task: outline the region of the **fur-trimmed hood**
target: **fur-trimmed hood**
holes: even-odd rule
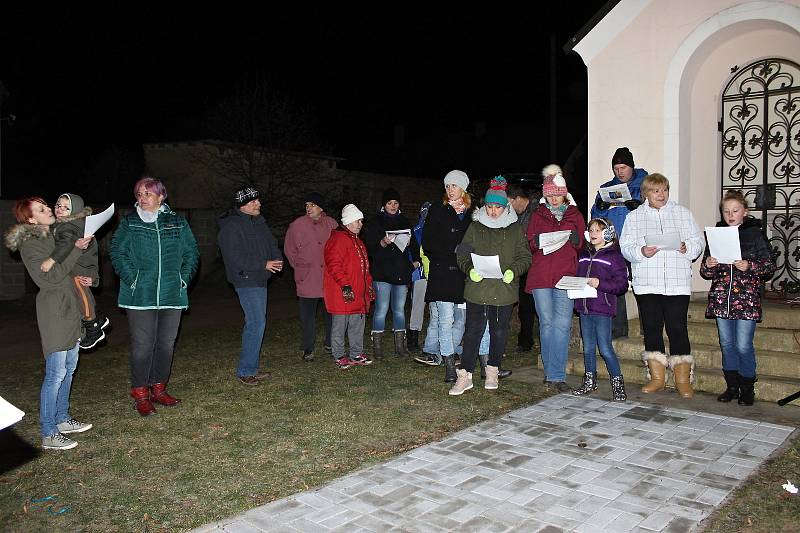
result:
[[[50,234],[50,226],[46,225],[30,224],[18,224],[8,229],[4,236],[4,241],[7,248],[13,252],[17,251],[22,242],[30,238],[35,238],[42,239],[47,238]]]

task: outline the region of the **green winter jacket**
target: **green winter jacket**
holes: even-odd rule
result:
[[[29,224],[20,224],[11,228],[5,235],[6,246],[13,251],[19,250],[24,264],[31,278],[40,290],[36,297],[36,312],[42,347],[45,357],[49,354],[74,348],[81,335],[81,313],[73,287],[71,270],[83,252],[74,246],[62,263],[57,263],[46,273],[40,270],[41,263],[52,255],[55,245],[55,241],[50,230],[50,226]]]
[[[467,274],[464,292],[464,299],[469,302],[481,305],[504,306],[516,303],[519,298],[519,276],[528,270],[531,264],[531,254],[522,227],[515,221],[505,227],[490,228],[481,223],[479,218],[469,226],[459,247],[457,256],[459,267],[462,271],[468,274],[473,267],[471,256],[469,252],[485,256],[499,255],[500,271],[504,272],[509,269],[514,273],[514,279],[508,285],[501,279],[484,279],[479,282],[473,282]]]
[[[110,257],[115,271],[120,278],[118,302],[119,307],[142,310],[153,309],[186,309],[188,305],[187,286],[198,269],[199,253],[195,239],[187,221],[163,204],[156,220],[151,223],[144,222],[135,211],[121,218],[119,225],[112,238],[110,249]]]

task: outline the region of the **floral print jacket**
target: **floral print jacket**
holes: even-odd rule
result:
[[[749,269],[743,273],[731,264],[720,264],[712,268],[706,266],[706,259],[710,254],[707,246],[699,272],[703,278],[713,280],[708,296],[709,301],[706,313],[706,318],[722,318],[732,320],[753,320],[760,322],[762,318],[761,293],[764,280],[769,278],[777,268],[771,254],[770,247],[762,233],[760,220],[748,216],[739,227],[739,236],[742,258],[749,262]],[[719,221],[717,227],[728,226],[724,221]]]

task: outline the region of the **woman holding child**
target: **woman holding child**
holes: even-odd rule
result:
[[[81,336],[81,312],[73,290],[73,277],[70,272],[92,240],[92,236],[75,240],[73,248],[61,263],[53,264],[46,272],[40,267],[53,253],[55,242],[51,228],[56,220],[50,207],[40,197],[30,197],[16,201],[14,209],[15,218],[19,224],[12,227],[5,235],[6,246],[13,251],[19,250],[23,263],[31,278],[39,289],[36,299],[37,322],[45,360],[45,374],[40,395],[40,425],[43,448],[63,450],[74,448],[78,443],[65,435],[82,432],[91,428],[92,424],[78,422],[69,413],[69,400],[73,376],[79,357],[79,340]]]

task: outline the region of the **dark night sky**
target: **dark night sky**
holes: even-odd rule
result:
[[[347,159],[342,167],[439,177],[442,167],[460,162],[496,169],[542,168],[549,155],[549,34],[556,34],[558,70],[559,159],[565,159],[585,126],[585,69],[576,54],[566,56],[560,48],[605,2],[597,0],[561,3],[566,7],[536,17],[513,11],[492,15],[465,12],[442,15],[411,13],[383,14],[364,12],[310,16],[238,13],[188,20],[184,12],[93,15],[85,19],[73,11],[54,21],[30,24],[6,15],[0,41],[0,79],[11,94],[2,107],[3,116],[13,113],[17,118],[11,127],[4,121],[2,134],[3,198],[63,189],[65,183],[83,183],[98,159],[112,147],[135,151],[144,142],[186,140],[208,137],[206,115],[245,76],[262,75],[279,91],[314,109],[318,133],[333,154]],[[405,124],[408,145],[424,145],[429,157],[384,159],[392,150],[393,126]],[[469,161],[473,148],[458,143],[474,129],[474,122],[485,122],[490,137],[480,161]]]

